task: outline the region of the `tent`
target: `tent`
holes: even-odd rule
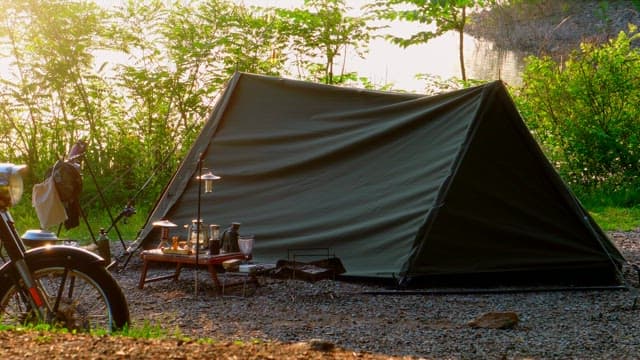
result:
[[[463,285],[488,280],[520,283],[617,284],[624,259],[550,165],[526,127],[502,81],[433,96],[354,89],[238,72],[232,77],[195,142],[151,212],[137,242],[146,248],[158,245],[159,231],[150,224],[164,217],[180,225],[189,224],[197,215],[198,161],[202,155],[203,166],[221,177],[212,194],[201,194],[201,217],[205,224],[219,223],[223,229],[232,222],[241,222],[241,233],[254,233],[256,241],[253,256],[255,261],[273,263],[288,256],[293,249],[327,249],[341,260],[349,276],[410,281],[414,284],[459,283]]]

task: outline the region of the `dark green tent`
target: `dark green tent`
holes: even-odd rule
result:
[[[203,154],[203,166],[222,177],[212,194],[202,194],[202,221],[220,224],[222,229],[232,222],[241,222],[241,232],[256,234],[254,260],[267,263],[287,258],[288,249],[330,248],[346,267],[347,275],[451,283],[478,284],[480,280],[506,280],[526,283],[615,284],[624,259],[562,181],[534,141],[501,81],[435,96],[393,93],[339,87],[242,73],[234,75],[198,138],[155,206],[138,241],[147,248],[158,244],[158,232],[150,223],[164,217],[183,226],[196,217],[198,157]]]

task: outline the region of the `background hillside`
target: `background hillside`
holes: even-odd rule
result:
[[[560,1],[548,0],[539,2],[523,2],[508,6],[500,6],[473,15],[471,23],[467,26],[466,31],[474,36],[490,40],[497,46],[505,49],[522,51],[534,56],[549,55],[559,60],[578,47],[581,42],[602,43],[618,35],[619,31],[627,31],[629,24],[640,24],[640,10],[630,1]]]

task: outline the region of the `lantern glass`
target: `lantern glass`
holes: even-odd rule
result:
[[[211,193],[213,190],[213,184],[214,180],[216,180],[220,179],[220,177],[213,174],[213,173],[209,172],[208,173],[201,176],[200,180],[204,181],[204,192],[207,193]]]
[[[213,180],[205,180],[205,184],[204,192],[207,193],[211,193],[213,190]]]

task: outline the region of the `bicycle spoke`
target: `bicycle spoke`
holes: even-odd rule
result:
[[[60,304],[60,300],[62,296],[66,282],[68,276],[69,270],[68,268],[65,268],[62,276],[60,281],[59,290],[55,299],[55,302],[53,307],[52,310],[53,313],[57,313]]]
[[[98,329],[110,330],[112,319],[103,293],[90,278],[83,274],[67,268],[49,268],[34,274],[40,290],[48,303],[52,304],[50,312],[47,316],[48,321],[57,326],[61,326],[72,330],[87,331]],[[15,285],[12,291],[3,298],[1,304],[3,311],[2,323],[20,323],[37,321],[33,313],[23,299]]]

